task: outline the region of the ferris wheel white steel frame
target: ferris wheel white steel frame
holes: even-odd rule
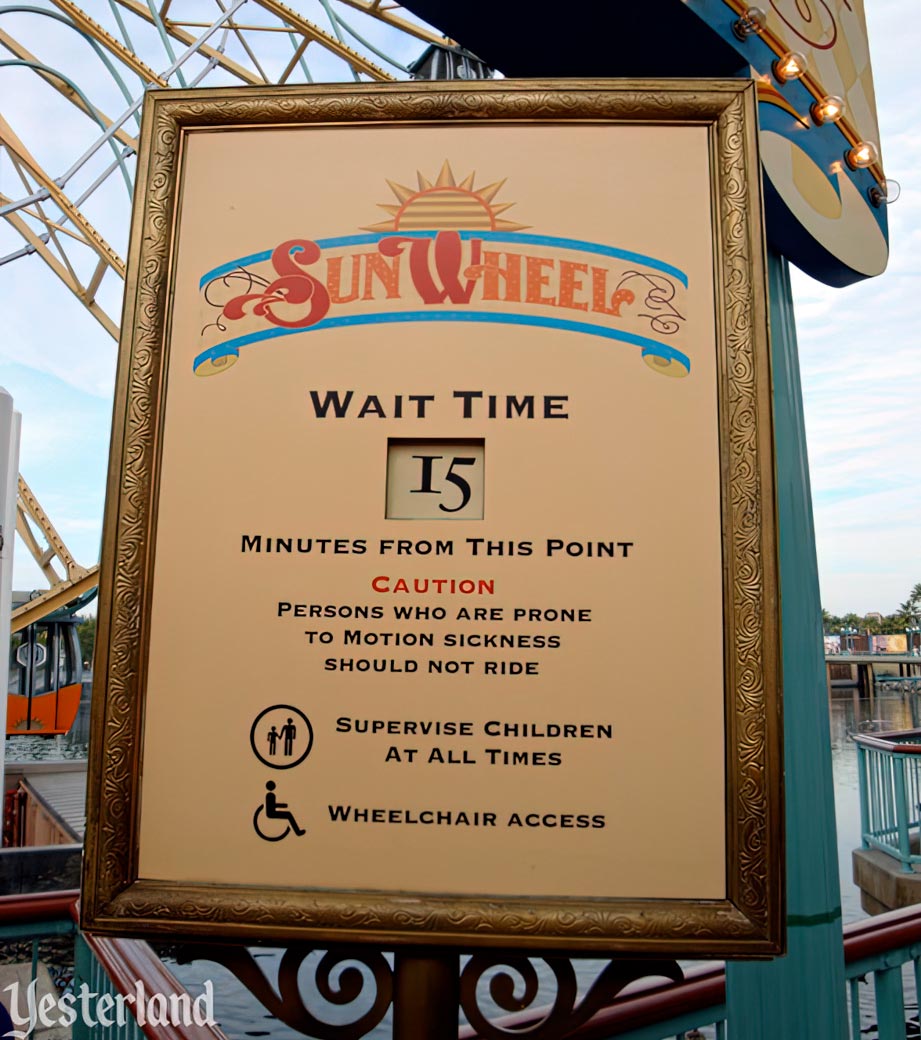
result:
[[[83,8],[68,0],[39,0],[33,3],[0,3],[0,212],[7,233],[0,237],[0,268],[31,256],[39,258],[114,340],[118,340],[140,115],[146,92],[167,87],[191,88],[239,84],[259,86],[338,81],[384,81],[410,77],[412,60],[429,45],[451,43],[396,4],[375,0],[299,0],[297,9],[275,0],[92,0]],[[48,603],[61,606],[74,575],[70,566],[62,577],[46,566],[48,555],[59,557],[52,536],[24,538],[34,521],[21,480],[18,513],[20,535],[52,587]],[[85,586],[87,569],[79,568]]]

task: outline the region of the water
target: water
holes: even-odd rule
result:
[[[849,735],[861,729],[911,729],[910,699],[902,693],[880,693],[871,698],[861,698],[856,689],[842,688],[835,690],[830,705],[830,729],[843,919],[845,923],[867,917],[860,905],[860,894],[852,880],[851,851],[860,846],[860,828],[856,749]],[[172,971],[194,996],[202,992],[207,979],[214,984],[216,1016],[230,1040],[264,1036],[272,1040],[303,1040],[303,1035],[280,1022],[225,968],[207,960],[184,964],[166,957]],[[30,737],[10,737],[6,744],[7,762],[75,760],[86,757],[88,705],[83,705],[72,733],[54,738]],[[312,983],[317,957],[307,958],[299,973],[299,983],[308,1006],[317,1016],[333,1024],[352,1020],[366,1011],[368,1000],[341,1009],[323,1001]],[[283,950],[253,949],[254,958],[270,984],[275,985]],[[604,962],[586,961],[577,968],[581,992],[592,983]],[[542,989],[535,1005],[553,1002],[553,979],[548,971],[540,970]],[[390,1011],[368,1036],[374,1040],[387,1040],[391,1035]],[[364,993],[373,995],[373,983],[366,968]],[[334,973],[331,980],[335,989],[338,976]]]

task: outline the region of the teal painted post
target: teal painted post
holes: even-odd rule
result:
[[[843,943],[833,791],[830,732],[813,519],[794,316],[788,266],[782,255],[768,252],[780,565],[782,655],[785,729],[787,909],[787,955],[764,963],[727,964],[727,996],[729,1031],[732,1040],[774,1040],[804,1036],[814,1040],[841,1040],[847,1036]]]
[[[869,768],[868,753],[864,747],[858,745],[857,749],[858,761],[858,781],[861,829],[861,843],[863,848],[869,848],[868,836],[870,829],[870,794],[867,773]]]
[[[903,755],[893,755],[894,790],[895,794],[895,815],[897,823],[897,831],[900,863],[902,871],[912,873],[910,842],[909,837],[909,813],[905,780],[905,770],[907,765]]]
[[[902,967],[898,966],[877,970],[874,974],[877,1028],[878,1040],[906,1040],[906,1020],[902,979]]]
[[[93,991],[93,954],[79,931],[75,934],[73,992],[79,994],[81,990],[81,986],[85,984],[89,990]],[[72,1026],[72,1040],[92,1040],[89,1026],[84,1020],[82,1015],[78,1014],[76,1020]]]

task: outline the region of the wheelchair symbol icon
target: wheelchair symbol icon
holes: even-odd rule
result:
[[[288,807],[287,803],[278,801],[275,791],[275,781],[267,781],[266,786],[266,793],[263,804],[259,805],[253,815],[253,826],[258,836],[264,840],[272,842],[280,841],[293,831],[298,836],[303,836],[307,831],[299,826],[294,815]],[[267,822],[276,825],[267,827],[268,833],[263,828]],[[279,830],[279,823],[285,823],[284,829]]]

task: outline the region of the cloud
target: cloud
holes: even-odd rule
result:
[[[841,290],[824,286],[793,269],[792,275],[823,606],[835,613],[876,610],[891,614],[921,576],[921,492],[917,479],[921,447],[921,359],[915,332],[921,325],[921,184],[916,173],[921,167],[921,105],[912,58],[921,48],[921,27],[909,0],[893,0],[865,5],[877,97],[883,159],[887,176],[901,182],[901,198],[887,209],[892,254],[885,274]]]

